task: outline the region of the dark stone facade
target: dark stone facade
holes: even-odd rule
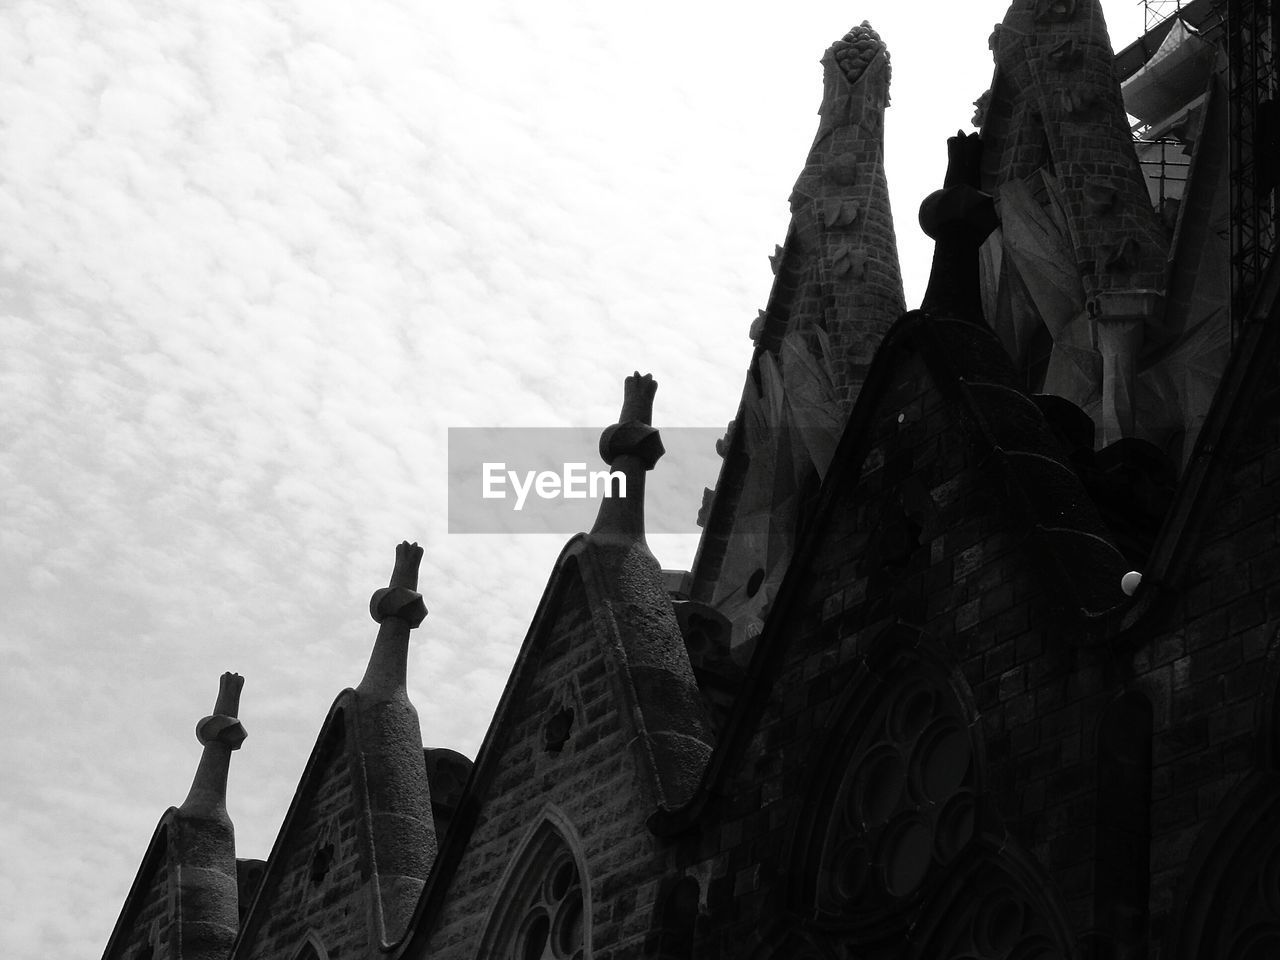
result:
[[[1030,353],[1017,354],[992,309],[1054,323],[1055,301],[991,251],[1060,201],[1082,297],[1143,288],[1142,309],[1159,311],[1178,243],[1210,243],[1193,222],[1174,237],[1143,207],[1142,172],[1129,143],[1100,9],[1088,0],[1018,0],[992,42],[998,65],[982,137],[953,147],[970,169],[926,208],[939,253],[925,309],[904,313],[878,139],[889,79],[885,44],[865,23],[828,51],[820,132],[792,197],[793,225],[775,260],[776,288],[759,321],[739,422],[772,409],[762,431],[730,430],[721,478],[703,506],[704,542],[689,573],[662,572],[644,542],[643,515],[611,505],[591,532],[571,539],[556,563],[476,762],[441,749],[423,753],[402,680],[409,636],[423,614],[403,544],[391,587],[374,596],[380,635],[366,680],[334,701],[269,860],[239,862],[236,885],[222,804],[182,807],[164,814],[105,954],[105,960],[461,958],[805,958],[1250,960],[1280,954],[1280,385],[1280,275],[1274,262],[1214,379],[1186,451],[1175,457],[1142,434],[1140,379],[1169,359],[1097,334],[1096,362],[1096,409],[1029,389]],[[662,451],[649,422],[653,382],[636,376],[606,448],[640,485]],[[1160,326],[1160,315],[1117,315],[1110,305],[1071,322]],[[1101,255],[1135,234],[1140,240],[1127,265]],[[234,707],[215,711],[220,731],[234,725]]]

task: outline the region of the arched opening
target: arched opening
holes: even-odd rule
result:
[[[311,930],[302,944],[294,954],[292,960],[328,960],[328,955],[317,933]]]
[[[553,810],[524,839],[498,888],[478,956],[495,960],[590,960],[590,894],[580,849],[565,818]]]
[[[808,798],[796,842],[797,909],[821,928],[839,929],[850,944],[900,936],[931,884],[963,855],[979,831],[982,794],[982,740],[976,733],[977,715],[962,677],[947,664],[933,643],[917,631],[899,625],[878,638],[868,652],[866,667],[850,686],[822,743],[816,748],[815,779],[805,788]]]

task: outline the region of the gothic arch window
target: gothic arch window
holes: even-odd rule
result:
[[[580,848],[566,818],[552,809],[522,842],[501,884],[488,921],[479,956],[496,960],[590,960],[590,897]]]
[[[1072,930],[1052,883],[1037,862],[1008,837],[982,837],[953,865],[925,903],[912,930],[913,949],[906,955],[916,960],[1062,960],[1074,956]]]
[[[1280,955],[1280,775],[1260,772],[1242,781],[1220,806],[1214,820],[1202,830],[1189,859],[1184,881],[1186,893],[1179,907],[1175,948],[1168,953],[1179,960],[1260,960]]]
[[[312,930],[293,956],[293,960],[328,960],[328,956],[318,935]]]
[[[821,924],[846,931],[855,941],[882,936],[903,927],[933,879],[960,856],[976,834],[981,792],[981,740],[976,733],[977,715],[962,678],[929,649],[933,641],[899,626],[876,642],[866,668],[850,689],[814,765],[820,772],[809,788],[810,799],[798,845],[802,911]]]

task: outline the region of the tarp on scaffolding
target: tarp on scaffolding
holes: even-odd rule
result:
[[[1130,115],[1147,124],[1159,123],[1205,92],[1215,53],[1215,47],[1179,19],[1172,26],[1161,45],[1143,67],[1122,83],[1121,88],[1126,110]]]

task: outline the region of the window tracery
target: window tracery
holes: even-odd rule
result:
[[[968,718],[951,690],[927,676],[915,675],[880,685],[848,727],[843,772],[825,803],[825,826],[819,842],[815,905],[820,916],[857,923],[874,922],[920,891],[932,869],[952,863],[974,836],[977,812],[978,768]]]
[[[916,927],[917,942],[913,957],[943,960],[1063,960],[1071,954],[1062,919],[1043,896],[1048,887],[1043,878],[1029,875],[1033,867],[1018,861],[1025,858],[1009,844],[996,850],[984,844],[967,868],[960,870],[933,896]]]
[[[505,960],[589,960],[589,900],[578,860],[562,832],[548,820],[544,820],[527,839],[499,893],[480,952],[481,957]]]
[[[513,960],[581,960],[583,953],[583,900],[580,880],[572,856],[566,851],[561,851],[542,881],[534,886],[512,950],[507,955]]]

